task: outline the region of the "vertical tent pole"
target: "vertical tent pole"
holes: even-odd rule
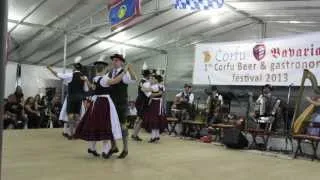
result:
[[[3,120],[2,122],[4,109],[3,110],[4,104],[4,100],[3,102],[4,96],[5,76],[5,67],[7,59],[7,47],[6,49],[7,41],[7,36],[8,6],[8,2],[7,0],[4,0],[0,1],[0,19],[1,17],[0,24],[1,45],[0,64],[0,74],[1,72],[0,79],[0,102],[1,107],[0,116],[1,121],[0,124],[0,180],[1,180],[2,176],[2,165],[3,137]]]
[[[67,52],[67,34],[65,34],[64,37],[64,54],[63,69],[63,73],[66,73],[66,68]],[[64,102],[65,94],[64,95],[65,88],[64,81],[62,84],[61,102],[63,103]]]

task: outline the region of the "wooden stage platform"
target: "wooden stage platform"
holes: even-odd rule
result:
[[[206,144],[194,141],[188,141],[173,137],[163,136],[159,144],[147,144],[148,134],[142,134],[144,141],[140,143],[130,141],[129,147],[130,149],[128,158],[123,160],[119,160],[114,157],[108,160],[92,157],[86,153],[87,145],[84,141],[69,141],[64,139],[61,134],[61,129],[43,129],[39,130],[5,131],[4,136],[4,148],[3,167],[2,176],[3,180],[101,180],[105,179],[112,180],[194,180],[210,180],[214,179],[219,180],[265,180],[274,179],[299,180],[303,179],[308,180],[315,180],[320,178],[320,163],[303,160],[288,160],[265,156],[233,150],[228,150],[221,146],[216,146],[212,144]]]

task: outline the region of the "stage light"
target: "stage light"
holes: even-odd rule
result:
[[[212,17],[210,20],[211,23],[214,24],[218,24],[219,20],[217,17]]]

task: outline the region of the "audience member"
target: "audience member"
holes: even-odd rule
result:
[[[25,112],[28,118],[28,128],[40,128],[41,119],[40,115],[40,111],[36,110],[36,103],[34,98],[32,97],[30,97],[26,100],[24,110],[25,108]]]
[[[16,90],[14,94],[9,95],[7,103],[5,104],[4,111],[4,127],[5,129],[9,128],[13,128],[22,129],[25,127],[27,120],[27,119],[24,113],[23,98],[24,97],[23,92],[20,86],[17,86]]]

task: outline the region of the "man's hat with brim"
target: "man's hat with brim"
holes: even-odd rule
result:
[[[115,54],[111,56],[110,57],[111,61],[112,60],[116,58],[120,59],[121,61],[125,62],[125,60],[123,56],[119,54]]]
[[[151,71],[146,69],[147,70],[142,70],[142,75],[144,76],[148,76],[152,75],[152,72]]]
[[[95,67],[97,65],[103,65],[108,66],[109,65],[106,61],[105,63],[106,56],[102,55],[104,56],[102,56],[95,62],[94,63]]]
[[[80,62],[82,58],[81,56],[77,56],[74,61],[74,65],[73,63],[74,68],[78,69],[76,70],[81,70],[83,67],[81,63]]]

